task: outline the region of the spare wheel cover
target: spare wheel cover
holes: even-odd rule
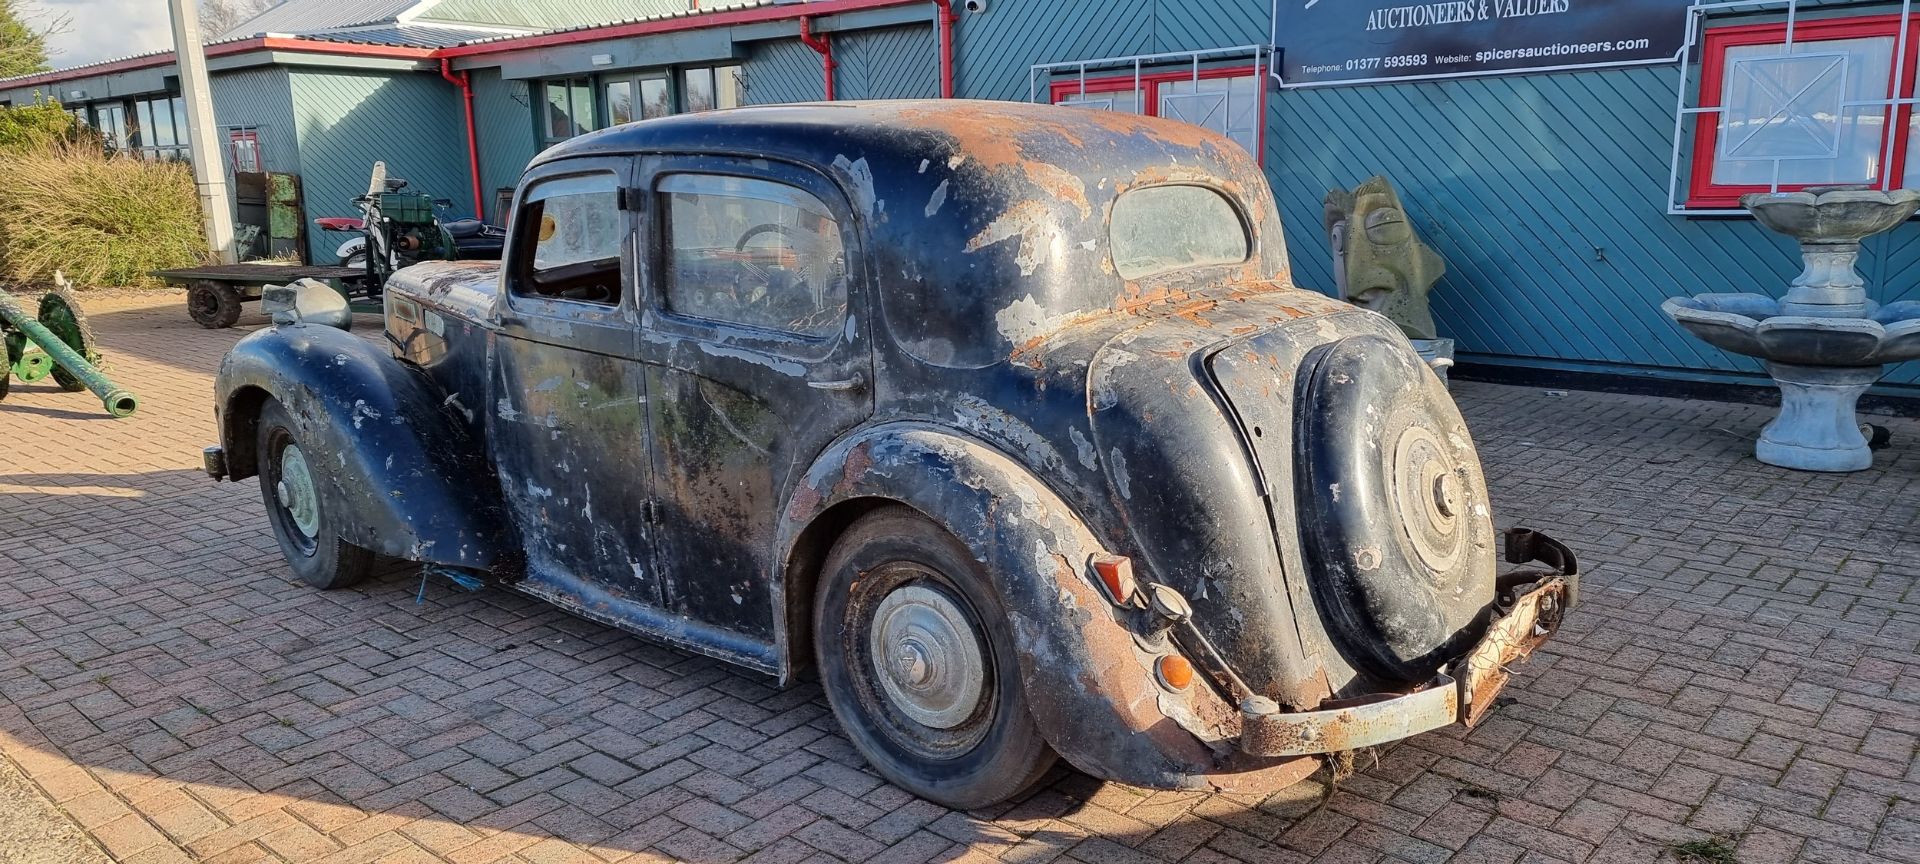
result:
[[[1348,338],[1315,351],[1304,370],[1296,444],[1301,529],[1314,599],[1335,643],[1355,665],[1393,681],[1422,682],[1477,640],[1495,596],[1494,540],[1484,476],[1466,426],[1445,387],[1399,339],[1370,335]]]

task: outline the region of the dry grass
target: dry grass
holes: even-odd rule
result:
[[[147,274],[152,270],[195,265],[209,259],[201,225],[197,194],[189,167],[180,163],[150,162],[124,156],[107,156],[85,144],[47,146],[0,154],[0,270],[9,281],[44,282],[60,269],[76,284],[92,286],[134,286],[159,284]]]

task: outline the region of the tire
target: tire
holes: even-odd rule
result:
[[[1057,759],[1031,719],[1009,624],[987,575],[958,539],[910,508],[892,504],[861,517],[841,536],[827,559],[815,600],[814,623],[816,657],[823,687],[834,714],[854,746],[876,770],[893,783],[925,799],[956,809],[977,809],[1010,799],[1032,786]],[[881,670],[874,657],[877,642],[900,651],[894,672]],[[964,683],[977,676],[977,691]]]
[[[217,282],[201,281],[189,285],[187,301],[189,315],[195,322],[208,329],[220,329],[232,327],[241,315],[241,301],[238,294],[232,287]]]
[[[340,516],[326,512],[323,497],[317,493],[327,480],[325,460],[309,459],[300,449],[293,422],[282,404],[269,398],[262,407],[258,423],[256,450],[261,491],[274,536],[291,568],[304,582],[323,590],[345,589],[366,579],[372,571],[376,556],[370,551],[340,539],[337,520]],[[291,474],[305,473],[304,494],[301,480],[294,476],[284,497],[279,490]],[[298,453],[289,459],[288,450]]]
[[[364,251],[356,251],[348,256],[343,262],[341,266],[350,268],[365,269],[368,262],[368,258]]]
[[[1311,592],[1331,639],[1356,665],[1388,684],[1427,682],[1443,666],[1465,654],[1482,635],[1497,596],[1495,548],[1486,480],[1466,423],[1445,388],[1398,336],[1363,335],[1348,338],[1314,350],[1302,367],[1296,413],[1295,486]]]

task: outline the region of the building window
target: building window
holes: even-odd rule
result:
[[[1262,130],[1261,83],[1252,67],[1232,67],[1120,76],[1080,78],[1076,76],[1051,82],[1049,94],[1053,104],[1137,113],[1176,119],[1214,130],[1237,142],[1250,153],[1258,154]]]
[[[642,73],[599,75],[597,92],[602,102],[606,123],[610,126],[678,113],[736,107],[744,103],[744,86],[739,65],[682,69],[677,76],[665,70]],[[596,89],[591,79],[546,80],[543,85],[541,132],[544,143],[549,145],[598,128],[594,101]],[[673,89],[675,80],[681,84],[677,110]]]
[[[545,143],[550,144],[593,130],[596,126],[592,87],[587,79],[550,80],[544,83],[542,109],[542,136]]]
[[[740,65],[722,66],[683,69],[683,105],[686,112],[693,113],[716,109],[734,108],[744,104],[744,88]]]
[[[664,72],[626,78],[603,79],[603,92],[606,102],[609,125],[616,125],[673,114],[670,84]]]
[[[1920,187],[1920,164],[1909,166],[1907,152],[1914,125],[1911,106],[1895,104],[1914,93],[1916,32],[1908,34],[1906,63],[1896,63],[1902,25],[1900,15],[1797,21],[1790,38],[1786,23],[1709,28],[1704,34],[1700,90],[1687,207],[1695,209],[1734,207],[1742,194],[1839,184],[1880,184],[1888,180],[1893,188]]]
[[[264,170],[264,161],[260,144],[258,127],[234,127],[227,130],[228,149],[233,173],[257,173]]]
[[[131,143],[128,127],[126,109],[122,103],[99,104],[93,107],[94,122],[93,127],[100,133],[104,147],[110,152],[121,152],[127,149]]]
[[[145,159],[177,161],[188,158],[188,128],[182,98],[164,98],[135,100],[134,105],[134,120],[129,132],[131,151]]]

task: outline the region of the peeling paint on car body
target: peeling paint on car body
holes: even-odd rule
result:
[[[847,303],[841,317],[807,339],[682,316],[663,306],[652,242],[633,242],[621,273],[633,291],[604,306],[516,296],[513,249],[500,265],[420,264],[388,280],[388,356],[345,334],[292,324],[248,336],[223,367],[219,395],[224,446],[239,452],[255,392],[282,397],[361,489],[334,490],[342,510],[366,518],[368,548],[471,570],[585,617],[790,680],[810,658],[812,587],[837,531],[868,507],[905,503],[946,528],[986,567],[1020,647],[1020,674],[1042,735],[1071,764],[1099,777],[1156,788],[1262,792],[1301,780],[1320,763],[1295,749],[1280,757],[1249,748],[1244,703],[1264,698],[1280,717],[1420,691],[1433,675],[1392,675],[1356,662],[1327,621],[1343,613],[1335,571],[1308,542],[1326,507],[1367,496],[1367,476],[1338,476],[1332,503],[1315,500],[1298,482],[1313,387],[1350,387],[1315,376],[1329,348],[1364,341],[1373,367],[1400,369],[1418,356],[1384,320],[1291,283],[1278,213],[1261,168],[1231,141],[1191,125],[1116,113],[1007,103],[946,101],[757,107],[652,120],[572,138],[537,157],[518,194],[548,178],[603,171],[636,192],[668,173],[713,170],[777,180],[815,195],[842,229]],[[1108,221],[1120,196],[1162,185],[1204,185],[1232,203],[1247,233],[1247,259],[1122,278]],[[1091,562],[1125,556],[1140,584],[1181,596],[1191,616],[1176,626],[1145,604],[1110,598]],[[1393,571],[1398,511],[1382,507],[1347,525],[1372,556],[1368,574]],[[1388,413],[1354,426],[1344,438],[1379,461]],[[1199,671],[1177,691],[1159,678],[1155,663],[1178,653]],[[1474,458],[1463,426],[1438,435],[1456,459]],[[1490,566],[1493,550],[1478,534],[1462,555]],[[1474,485],[1466,512],[1486,518],[1485,489]]]

